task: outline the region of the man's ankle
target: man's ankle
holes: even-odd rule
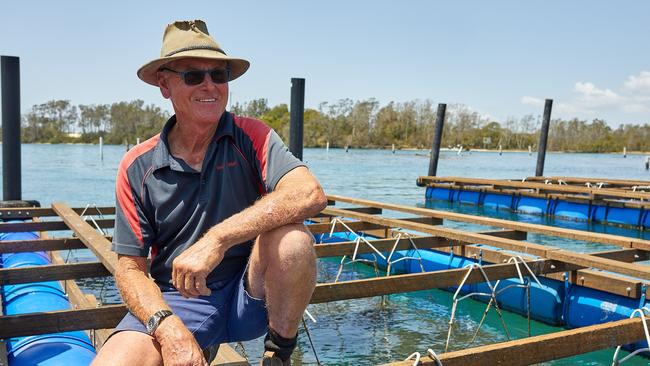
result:
[[[297,334],[292,338],[285,338],[279,335],[276,331],[269,327],[269,329],[264,342],[265,350],[274,352],[276,356],[284,361],[290,358],[297,344]]]

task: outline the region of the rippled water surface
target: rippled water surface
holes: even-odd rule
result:
[[[452,294],[444,291],[433,290],[414,293],[313,305],[308,310],[317,318],[317,323],[307,322],[319,360],[327,365],[362,365],[379,364],[403,359],[414,351],[425,352],[428,347],[443,352],[451,312]],[[649,233],[615,227],[579,222],[554,220],[531,215],[520,215],[468,205],[460,206],[443,202],[424,202],[424,189],[415,185],[416,178],[427,173],[429,160],[426,151],[398,151],[394,154],[384,150],[343,150],[305,149],[304,157],[311,170],[318,177],[328,193],[409,205],[427,206],[446,210],[548,224],[650,239]],[[91,145],[23,145],[23,198],[39,200],[44,206],[56,201],[64,201],[73,206],[92,204],[110,206],[114,204],[114,178],[125,147],[105,145],[103,162],[99,158],[99,147]],[[454,152],[443,152],[438,167],[438,175],[490,178],[521,178],[534,175],[536,156],[525,153],[504,152],[502,156],[493,152],[475,152],[458,155]],[[650,173],[643,168],[644,155],[630,155],[626,158],[615,154],[572,154],[548,153],[546,162],[545,175],[642,179],[650,180]],[[451,351],[467,348],[485,308],[485,304],[471,300],[460,303],[457,321],[452,333]],[[616,248],[610,246],[531,234],[527,241],[587,252]],[[473,345],[485,344],[507,340],[499,319],[492,310]],[[610,365],[613,348],[547,364],[551,365]],[[86,280],[81,283],[87,291],[95,293],[107,302],[118,302],[119,297],[111,281]],[[305,332],[302,329],[293,364],[317,364]],[[504,316],[511,335],[516,338],[527,337],[528,327],[525,317],[506,312]],[[319,282],[332,282],[339,265],[339,258],[319,259]],[[375,276],[372,268],[359,265],[344,272],[343,279],[364,278]],[[244,350],[254,364],[262,352],[261,340],[244,343]],[[532,333],[536,335],[562,330],[533,321]],[[87,250],[69,254],[69,261],[85,261],[94,258]],[[476,225],[445,222],[446,226],[477,230]],[[646,365],[647,359],[638,358],[625,364]]]

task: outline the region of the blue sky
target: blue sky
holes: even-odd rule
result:
[[[544,98],[554,98],[553,117],[604,118],[613,128],[622,123],[650,123],[650,2],[644,1],[348,1],[155,1],[5,1],[0,7],[0,54],[21,57],[21,95],[23,112],[33,105],[55,99],[69,99],[75,104],[109,103],[137,98],[171,109],[156,89],[138,80],[134,73],[140,66],[159,55],[164,25],[176,19],[205,19],[211,33],[229,54],[249,59],[252,65],[248,73],[231,84],[233,102],[266,97],[272,105],[290,101],[290,77],[306,78],[306,107],[347,98],[358,100],[375,97],[382,104],[427,99],[437,102],[461,103],[502,123],[506,118],[542,114]]]

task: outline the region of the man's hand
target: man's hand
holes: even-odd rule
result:
[[[173,260],[172,267],[172,282],[175,288],[185,297],[197,297],[201,295],[207,296],[211,294],[211,290],[207,288],[206,279],[208,275],[223,259],[225,251],[220,246],[209,240],[201,239],[183,252]]]
[[[200,347],[193,336],[177,316],[171,316],[164,319],[154,333],[156,339],[160,345],[164,366],[208,366]]]

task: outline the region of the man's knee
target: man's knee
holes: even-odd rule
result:
[[[313,237],[304,225],[300,224],[289,224],[277,228],[266,233],[260,238],[261,244],[266,246],[270,251],[268,259],[280,261],[282,265],[311,264],[315,263],[315,253],[313,245],[314,243]]]
[[[153,338],[146,334],[134,331],[122,331],[112,335],[103,346],[98,353],[91,366],[110,365],[131,365],[136,364],[140,366],[157,365],[162,365],[162,360],[159,345]]]

